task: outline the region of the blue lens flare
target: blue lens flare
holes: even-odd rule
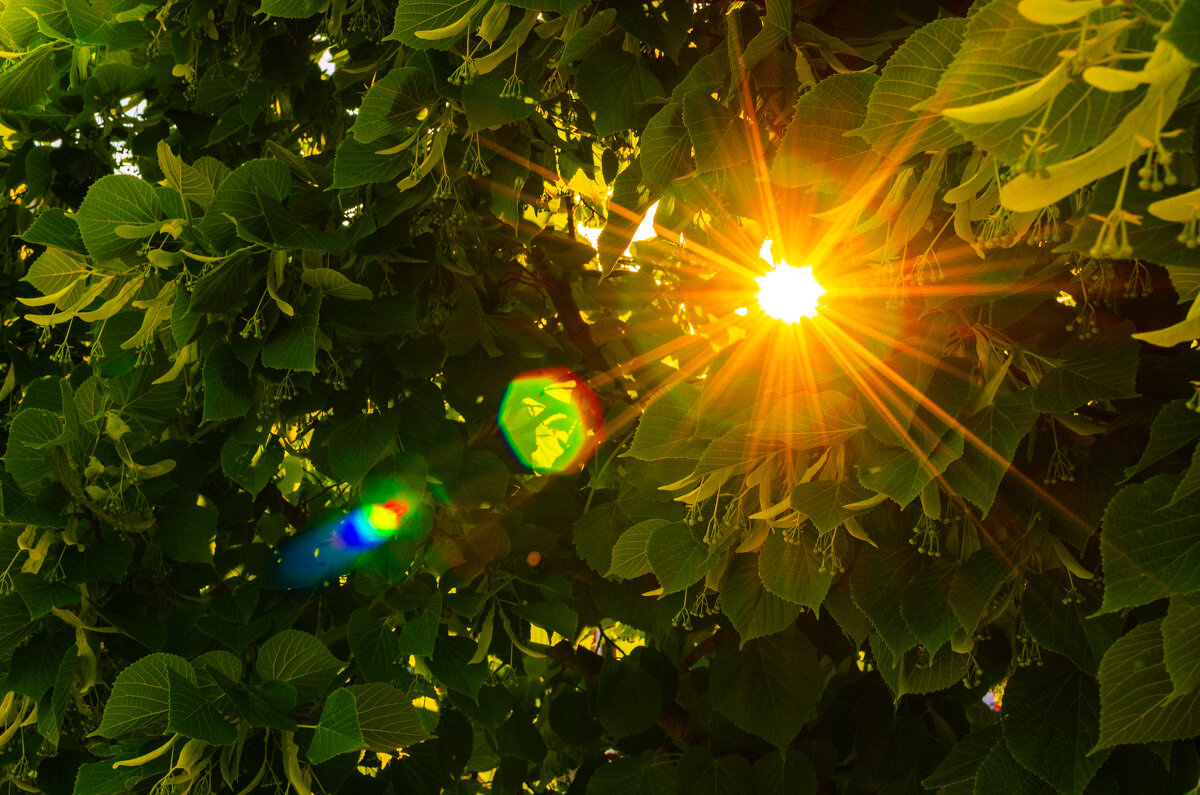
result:
[[[406,523],[414,506],[408,499],[396,498],[385,502],[364,504],[331,521],[323,522],[285,542],[281,548],[272,578],[277,586],[291,589],[310,587],[347,573],[361,557],[393,538],[417,534],[416,528],[407,528]]]

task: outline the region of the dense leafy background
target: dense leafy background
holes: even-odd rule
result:
[[[5,0],[0,3],[4,456],[0,484],[0,766],[7,789],[81,795],[158,791],[709,793],[908,792],[1185,793],[1200,779],[1200,424],[1196,393],[1200,225],[1195,158],[1200,87],[1200,1],[981,0],[973,6],[924,0],[715,2],[264,0]],[[532,474],[507,450],[494,422],[506,385],[522,371],[567,366],[597,388],[607,437],[582,473]],[[275,560],[289,537],[387,493],[391,483],[415,499],[402,533],[320,588],[288,590]],[[752,299],[764,235],[794,264],[809,260],[830,291],[823,316],[790,329],[756,314]],[[659,237],[630,243],[651,206]],[[979,699],[1006,681],[999,716]],[[596,250],[576,230],[600,230]]]

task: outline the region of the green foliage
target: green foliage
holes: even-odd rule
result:
[[[59,795],[189,792],[810,793],[822,792],[1185,793],[1199,781],[1200,384],[1197,144],[1200,3],[977,0],[968,12],[953,3],[607,3],[590,0],[466,0],[204,3],[25,0],[0,7],[0,293],[5,333],[0,359],[0,773],[10,788]],[[597,393],[595,452],[578,472],[532,473],[507,448],[495,420],[509,383],[523,372],[565,367]],[[813,270],[827,290],[819,316],[784,326],[755,306],[761,251]],[[401,505],[400,526],[366,543],[361,508]],[[1003,684],[999,717],[979,699]]]

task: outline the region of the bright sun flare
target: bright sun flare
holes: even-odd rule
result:
[[[810,266],[794,267],[782,261],[774,269],[756,279],[760,287],[757,298],[760,306],[765,314],[789,324],[798,322],[803,317],[815,317],[818,312],[818,300],[827,292],[816,279]]]

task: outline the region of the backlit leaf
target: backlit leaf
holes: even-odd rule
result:
[[[111,739],[148,730],[157,732],[166,727],[170,705],[169,671],[190,681],[195,681],[195,672],[185,659],[172,654],[156,653],[137,660],[126,667],[117,677],[105,706],[101,723],[94,734]]]
[[[1108,612],[1142,604],[1177,593],[1188,593],[1200,589],[1200,495],[1194,495],[1171,506],[1171,497],[1179,481],[1179,476],[1159,475],[1144,482],[1124,487],[1109,502],[1102,521],[1101,550],[1105,578],[1103,611]]]
[[[1174,697],[1172,682],[1164,661],[1162,619],[1140,624],[1114,643],[1104,656],[1099,670],[1100,693],[1100,734],[1096,749],[1102,749],[1126,743],[1148,743],[1190,738],[1200,733],[1200,691]]]

